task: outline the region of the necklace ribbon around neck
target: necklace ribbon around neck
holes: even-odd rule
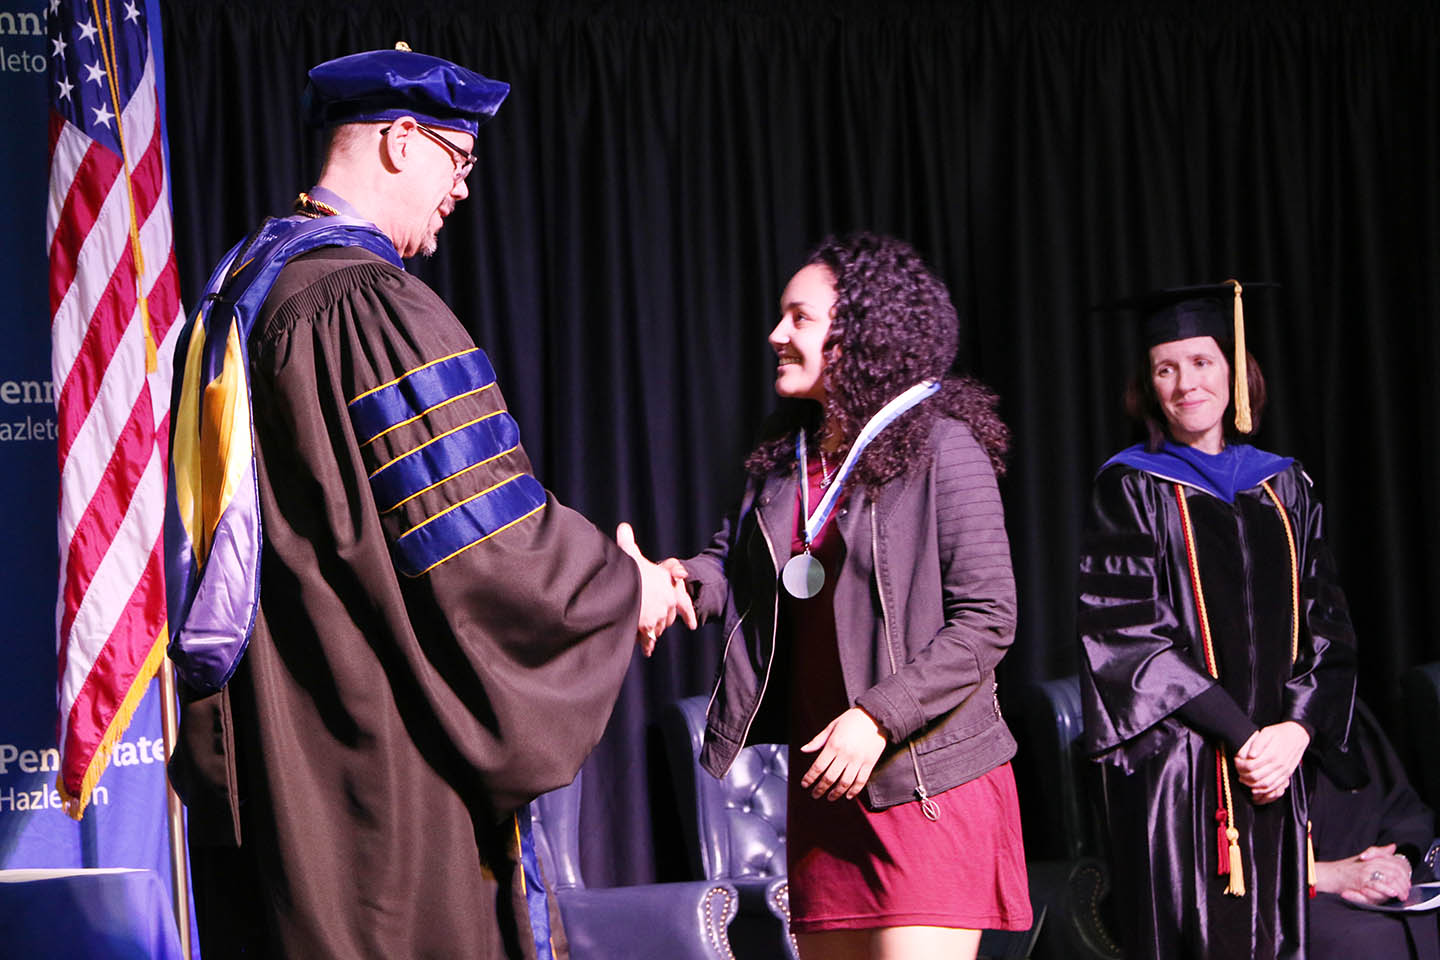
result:
[[[823,587],[825,576],[823,565],[811,554],[810,545],[831,514],[859,457],[879,433],[910,409],[940,390],[939,380],[930,379],[915,384],[891,400],[871,417],[861,430],[812,513],[809,508],[808,485],[807,438],[803,428],[797,432],[796,451],[802,523],[803,552],[790,558],[781,570],[781,581],[788,593],[800,599],[808,599],[817,595]]]

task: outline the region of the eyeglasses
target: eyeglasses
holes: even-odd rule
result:
[[[454,174],[454,182],[458,182],[466,178],[478,160],[477,156],[464,150],[434,129],[425,124],[415,121],[416,127],[448,150],[452,156],[452,161],[455,165]],[[381,136],[385,136],[392,127],[386,126],[379,131]]]

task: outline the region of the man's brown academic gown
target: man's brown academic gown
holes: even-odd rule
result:
[[[583,517],[557,502],[537,484],[486,358],[442,301],[418,279],[358,248],[331,247],[299,257],[284,268],[256,323],[250,350],[259,492],[264,536],[259,613],[248,652],[230,684],[219,694],[187,704],[173,775],[188,803],[201,935],[207,960],[217,955],[378,958],[534,956],[535,951],[517,867],[515,810],[538,793],[570,782],[605,727],[633,650],[641,591],[635,564]]]

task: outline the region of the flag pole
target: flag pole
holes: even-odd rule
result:
[[[172,903],[178,930],[182,954],[187,960],[191,957],[188,864],[182,804],[166,773],[165,782],[169,844],[172,873]],[[172,755],[178,740],[178,718],[176,684],[173,666],[168,657],[163,660],[159,670],[161,689],[161,706],[164,749],[167,760]]]

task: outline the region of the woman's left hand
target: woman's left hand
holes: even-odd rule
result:
[[[799,749],[805,753],[820,752],[800,782],[801,788],[812,789],[812,796],[819,798],[827,794],[830,801],[842,798],[853,799],[861,792],[888,742],[876,723],[862,708],[852,707],[833,720],[820,733]]]
[[[1316,861],[1316,888],[1321,892],[1338,894],[1345,899],[1356,903],[1379,904],[1391,899],[1406,899],[1410,890],[1411,869],[1408,859],[1395,852],[1395,843],[1380,846],[1372,846],[1351,857],[1332,862]]]
[[[1251,789],[1254,802],[1261,804],[1269,803],[1283,796],[1310,740],[1310,736],[1303,726],[1293,721],[1285,721],[1259,729],[1250,737],[1235,756],[1236,771],[1242,784]]]

